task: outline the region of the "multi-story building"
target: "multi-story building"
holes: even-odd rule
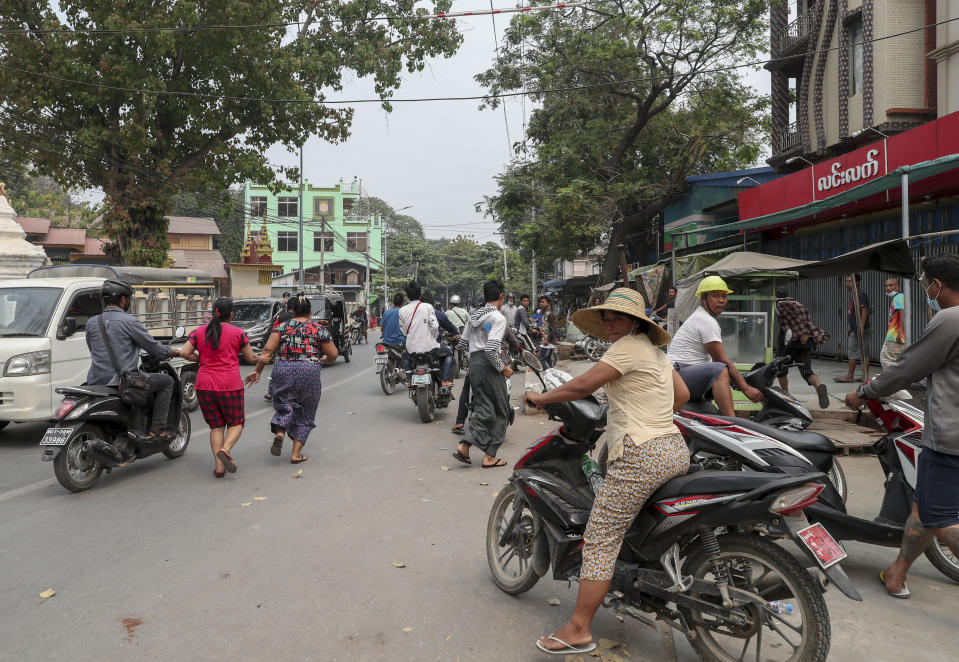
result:
[[[383,263],[382,221],[364,210],[359,182],[341,182],[332,187],[323,187],[304,182],[303,197],[303,237],[299,232],[299,189],[295,187],[285,189],[274,194],[264,185],[247,183],[245,187],[245,204],[248,220],[255,226],[265,221],[274,251],[272,261],[283,268],[283,275],[274,280],[275,284],[292,285],[297,282],[295,275],[299,268],[299,253],[301,242],[303,250],[304,282],[313,285],[326,284],[343,291],[348,300],[359,301],[367,278],[367,262],[372,273],[378,271]],[[320,274],[321,260],[324,274]]]

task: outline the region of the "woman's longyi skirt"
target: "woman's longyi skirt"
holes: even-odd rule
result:
[[[288,438],[305,443],[310,433],[315,426],[315,417],[321,394],[321,364],[317,362],[295,361],[277,361],[272,375],[274,415],[271,421],[271,428],[275,433],[279,427],[284,429]]]

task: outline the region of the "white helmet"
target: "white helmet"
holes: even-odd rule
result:
[[[459,295],[454,295],[450,297],[449,302],[451,306],[457,306],[461,305],[462,301]]]

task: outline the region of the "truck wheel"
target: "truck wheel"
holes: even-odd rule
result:
[[[182,409],[187,412],[195,411],[199,407],[196,389],[196,385],[197,371],[189,370],[191,371],[182,374],[181,382],[182,402]]]

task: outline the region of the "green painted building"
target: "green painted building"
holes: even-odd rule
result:
[[[378,218],[364,213],[359,181],[341,182],[331,187],[321,187],[304,180],[303,199],[303,237],[299,232],[299,188],[293,187],[273,193],[264,185],[246,183],[244,192],[246,215],[252,230],[259,228],[264,220],[274,249],[273,262],[283,267],[283,275],[274,278],[274,285],[280,288],[298,283],[299,251],[301,241],[303,249],[304,281],[308,285],[325,284],[343,292],[348,301],[363,302],[368,262],[371,273],[381,270],[383,260],[382,221]],[[372,291],[370,299],[375,302],[376,293]],[[323,261],[323,274],[319,273]]]

